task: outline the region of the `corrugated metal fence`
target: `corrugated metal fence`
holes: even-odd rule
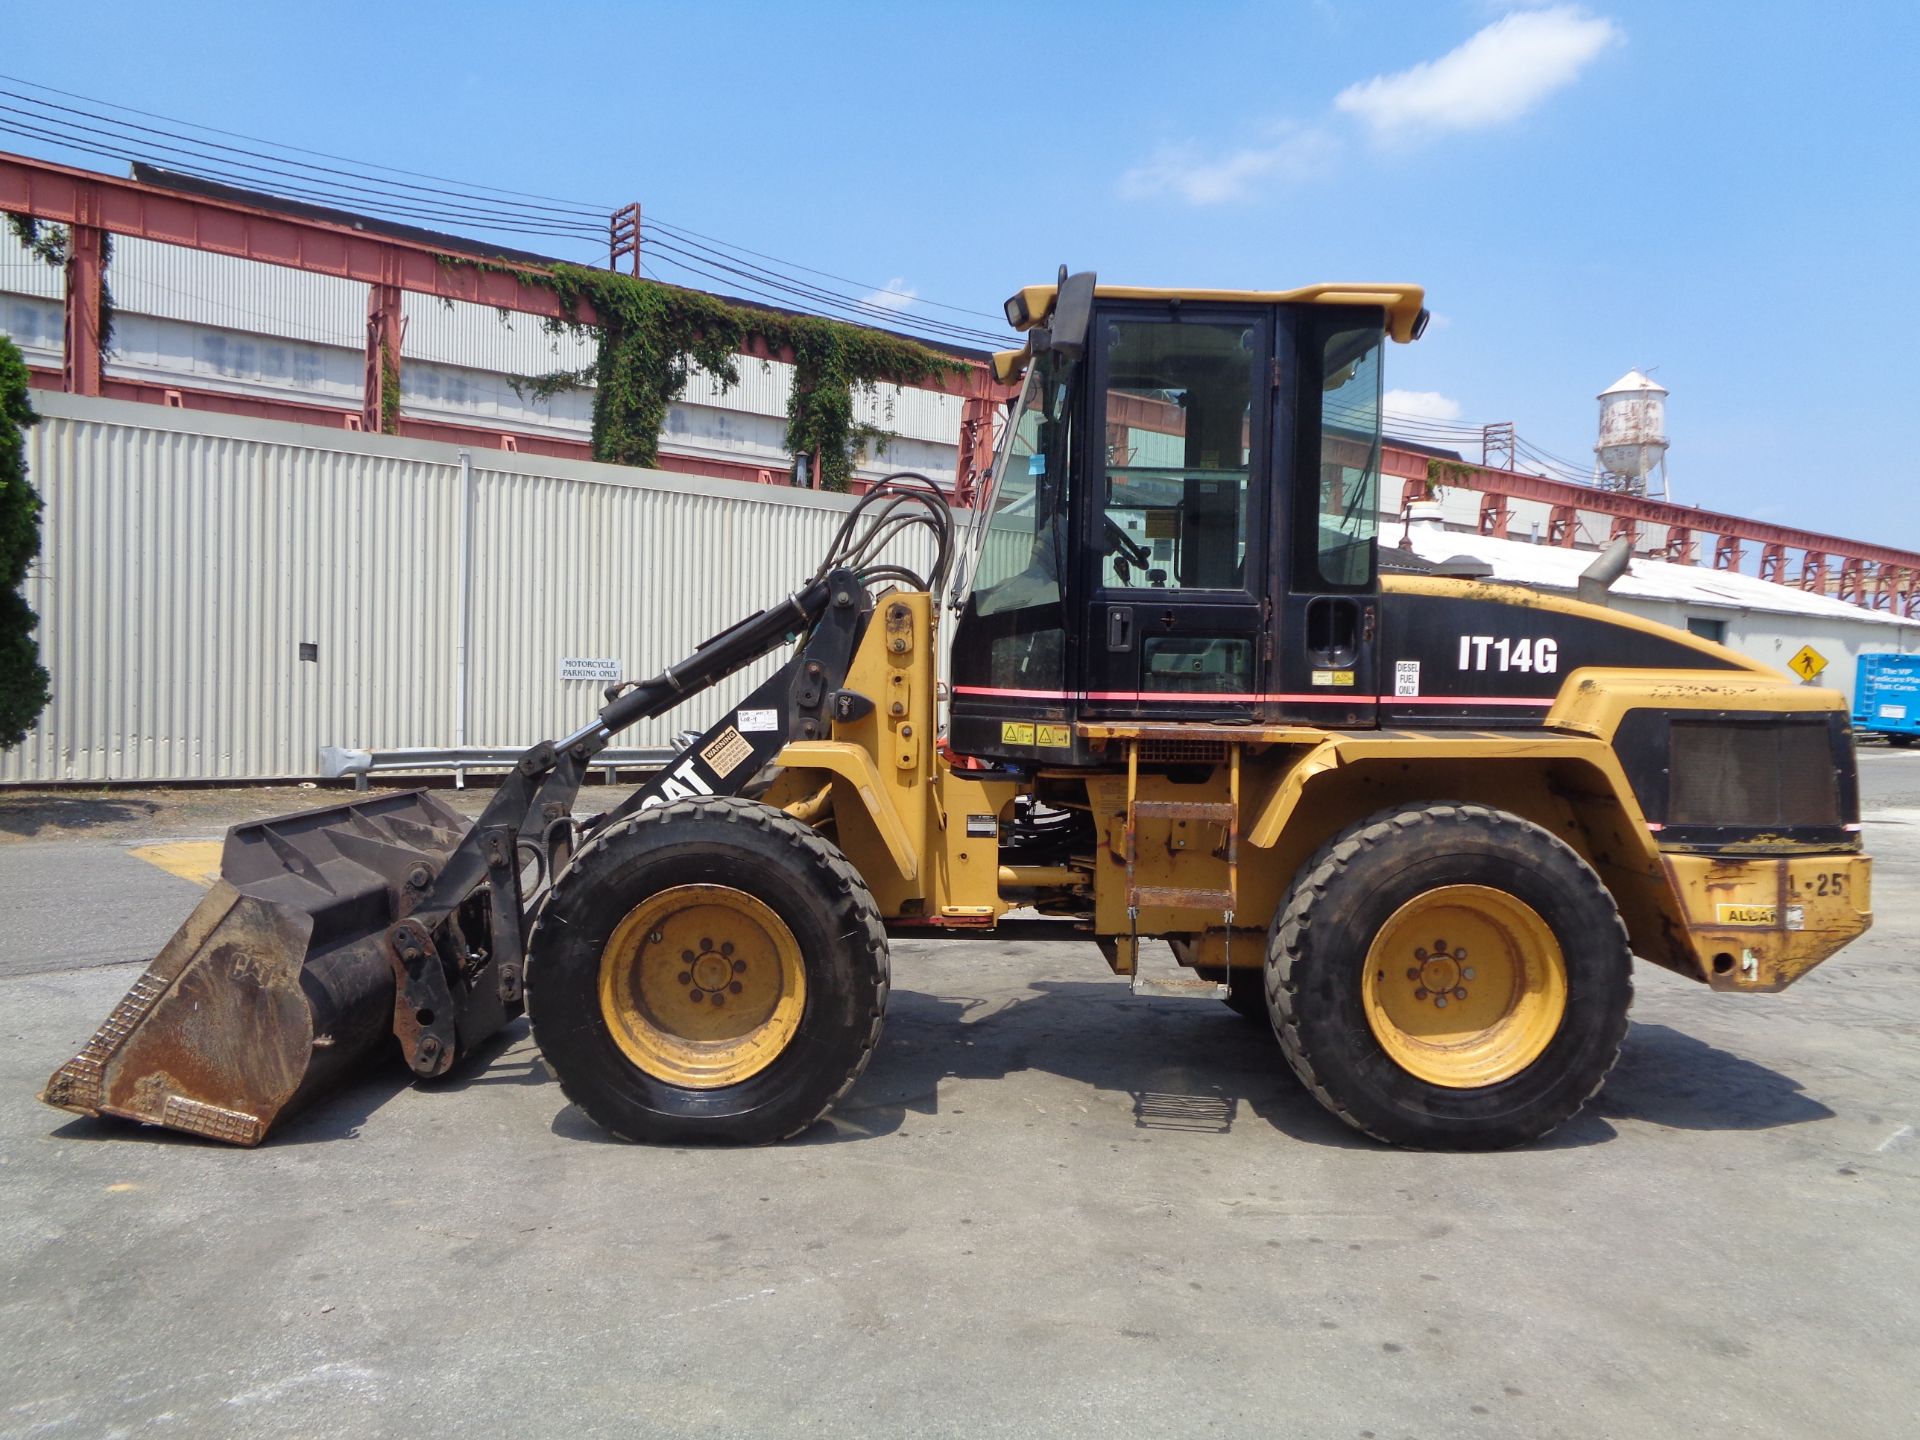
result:
[[[575,729],[598,709],[602,682],[559,680],[562,657],[615,658],[627,678],[649,676],[731,622],[781,597],[812,572],[851,501],[840,497],[494,451],[472,451],[470,472],[453,446],[38,392],[42,422],[27,433],[31,477],[45,499],[43,556],[28,587],[55,698],[23,746],[0,756],[0,783],[281,778],[316,774],[320,745],[372,748],[525,744]],[[644,746],[708,720],[778,661],[770,657],[754,673],[622,737]],[[463,589],[470,601],[468,714],[457,713]]]

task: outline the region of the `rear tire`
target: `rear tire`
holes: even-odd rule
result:
[[[1382,1141],[1436,1149],[1494,1149],[1533,1141],[1573,1116],[1598,1089],[1620,1052],[1631,998],[1629,941],[1611,896],[1589,865],[1549,831],[1512,815],[1478,806],[1435,804],[1386,810],[1340,834],[1308,862],[1272,928],[1266,971],[1267,995],[1284,1054],[1311,1094],[1345,1122]]]
[[[566,1094],[603,1128],[634,1141],[768,1143],[805,1130],[849,1090],[871,1057],[883,1020],[890,978],[884,928],[871,894],[843,855],[811,829],[773,807],[739,797],[697,797],[648,810],[585,845],[554,884],[531,937],[526,998],[535,1040]]]
[[[1915,736],[1907,733],[1894,733],[1887,736],[1888,741],[1891,746],[1898,748],[1906,748],[1912,746],[1915,742]]]

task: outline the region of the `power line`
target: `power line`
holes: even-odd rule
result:
[[[24,119],[0,121],[9,128],[28,129],[76,148],[121,151],[134,146],[181,156],[224,178],[238,178],[256,189],[262,183],[245,172],[276,177],[275,188],[285,193],[342,201],[339,191],[362,192],[345,198],[345,203],[361,209],[384,208],[432,218],[456,217],[461,220],[524,228],[527,232],[599,236],[605,227],[555,218],[514,215],[491,209],[406,196],[388,198],[382,190],[333,181],[280,167],[210,155],[194,147],[132,137],[113,131],[0,103],[0,112]],[[114,143],[110,148],[73,134],[101,136]],[[300,182],[301,190],[277,183],[279,179]]]
[[[213,179],[385,217],[508,234],[598,240],[603,233],[602,211],[548,208],[586,203],[534,196],[501,200],[457,187],[461,182],[375,164],[375,169],[444,182],[439,186],[414,185],[209,140],[0,88],[0,94],[29,106],[0,105],[0,131],[39,139],[79,151],[139,163],[158,150],[170,166]],[[1001,344],[1005,334],[905,311],[798,278],[792,270],[859,287],[864,282],[790,262],[649,216],[654,243],[681,256],[678,266],[708,279],[756,281],[760,295],[770,286],[777,302],[823,307],[845,318],[965,344]],[[187,122],[0,74],[1,79],[53,94],[282,151],[314,155],[357,167],[363,162]],[[913,296],[912,303],[959,314],[996,318],[984,312]],[[526,193],[477,185],[500,196],[522,196]],[[740,259],[746,254],[769,262],[763,267]],[[693,248],[675,248],[662,234]],[[698,261],[723,273],[687,264]],[[869,293],[883,293],[883,287],[866,286]]]
[[[871,314],[848,310],[848,302],[825,300],[737,270],[728,273],[696,260],[669,256],[663,261],[672,267],[720,284],[747,297],[785,309],[794,309],[798,305],[805,305],[840,312],[829,317],[871,324],[874,318]],[[917,337],[976,345],[981,342],[973,337],[943,334]],[[656,263],[661,263],[660,246],[654,252]],[[901,318],[888,313],[886,319],[897,320]]]
[[[39,139],[79,151],[139,163],[158,150],[171,166],[209,178],[387,217],[503,233],[599,240],[606,210],[573,208],[587,203],[456,181],[374,163],[372,169],[441,182],[435,186],[398,182],[361,173],[364,162],[170,117],[1,74],[0,79],[77,101],[266,147],[269,153],[130,121],[2,88],[0,94],[29,106],[0,105],[0,131]],[[679,256],[674,266],[725,283],[748,281],[780,303],[802,302],[859,321],[969,344],[1002,344],[1005,334],[905,311],[798,278],[792,270],[860,288],[863,282],[785,260],[649,216],[654,245]],[[914,305],[994,319],[989,313],[913,296]],[[346,169],[289,158],[292,153],[339,161]],[[869,293],[884,293],[884,287],[864,286]],[[755,266],[744,255],[769,262]]]
[[[183,120],[60,89],[15,76],[0,74],[0,79],[50,93],[173,124],[292,152],[419,179],[430,179],[453,185],[526,199],[544,200],[556,204],[582,207],[585,214],[605,214],[603,210],[587,202],[503,189],[473,182],[459,182],[440,176],[396,168],[377,162],[359,160]]]
[[[450,216],[447,211],[378,200],[348,200],[331,191],[284,183],[273,186],[273,193],[285,198],[302,199],[383,217],[445,225],[451,223],[473,229],[511,235],[540,234],[577,240],[586,238],[581,230],[529,224],[514,217]],[[72,135],[40,125],[34,125],[0,114],[0,132],[42,139],[63,147],[137,163],[149,163],[151,154],[114,144],[76,139]],[[186,173],[258,191],[261,187],[258,179],[214,163],[202,162]]]
[[[884,287],[808,267],[677,226],[649,215],[644,217],[644,223],[675,234],[684,239],[701,240],[735,252],[822,277],[853,285],[868,291],[881,291]],[[1003,318],[1000,314],[963,307],[926,299],[916,295],[911,298],[914,303],[997,321]]]
[[[689,250],[657,236],[650,242],[655,253],[662,251],[713,266],[730,275],[759,280],[795,296],[830,304],[868,320],[894,327],[905,325],[930,330],[975,343],[999,344],[1004,337],[983,330],[929,317],[908,315],[903,310],[794,279],[781,273],[709,251]]]
[[[379,189],[347,182],[374,178],[328,166],[313,166],[300,161],[285,160],[294,170],[250,163],[284,158],[123,121],[40,100],[0,87],[0,94],[38,108],[30,111],[7,105],[0,108],[48,123],[59,124],[123,141],[129,139],[123,132],[129,130],[187,143],[186,150],[161,143],[158,147],[214,161],[221,158],[206,155],[204,147],[247,158],[222,163],[312,182],[318,175],[346,177],[342,180],[319,181],[346,190],[384,196],[393,188],[418,192],[426,196],[445,196],[479,205],[496,214],[524,211],[530,219],[588,228],[598,232],[604,224],[589,212],[562,211],[511,200],[493,200],[443,188],[414,185],[403,181],[382,181]],[[100,122],[113,128],[104,129],[42,113],[48,109]]]
[[[901,317],[893,313],[858,309],[851,300],[832,297],[716,262],[662,245],[656,245],[651,252],[655,262],[692,274],[784,309],[811,308],[816,313],[827,311],[835,312],[830,318],[844,318],[870,324],[882,318],[897,325],[903,320],[911,321],[912,317]],[[944,332],[937,338],[979,344],[975,337]]]
[[[655,255],[663,251],[678,257],[681,265],[712,276],[715,269],[739,280],[748,281],[810,303],[826,305],[867,322],[883,322],[890,326],[906,325],[974,343],[996,343],[1002,338],[991,333],[926,317],[905,316],[900,311],[791,279],[761,267],[729,262],[723,257],[699,253],[656,238],[651,245]]]

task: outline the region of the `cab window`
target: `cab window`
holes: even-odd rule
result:
[[[1318,483],[1317,567],[1322,584],[1342,588],[1364,587],[1372,578],[1379,501],[1381,372],[1382,332],[1378,325],[1335,329],[1325,340],[1322,357],[1321,430]]]
[[[1101,554],[1100,583],[1111,589],[1244,590],[1249,535],[1251,415],[1258,333],[1252,323],[1111,318],[1102,327],[1105,384],[1104,501],[1094,545]]]

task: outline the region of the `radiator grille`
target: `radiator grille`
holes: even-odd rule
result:
[[[1810,721],[1785,720],[1761,723],[1673,720],[1670,731],[1668,824],[1679,826],[1834,826],[1842,822],[1838,781],[1827,724],[1821,717]]]
[[[1225,763],[1228,758],[1228,743],[1220,740],[1204,740],[1151,739],[1140,742],[1141,759],[1149,762],[1168,763],[1196,762]]]

